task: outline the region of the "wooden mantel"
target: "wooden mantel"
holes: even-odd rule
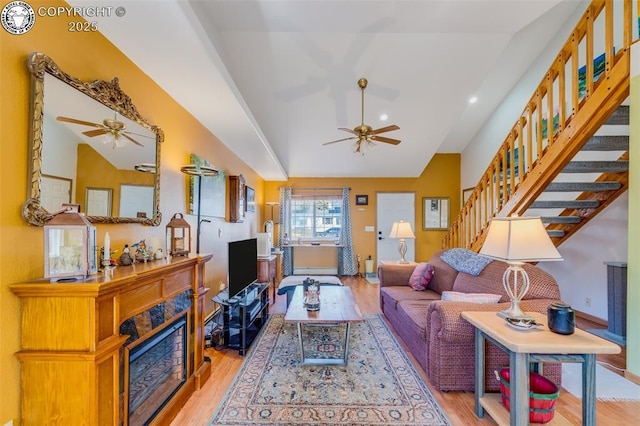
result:
[[[210,372],[210,361],[204,357],[204,298],[208,289],[204,287],[204,264],[212,258],[211,253],[197,256],[181,257],[117,267],[75,283],[51,283],[47,280],[36,280],[14,284],[9,287],[21,300],[21,351],[16,354],[22,364],[21,387],[22,425],[78,424],[91,425],[118,425],[121,421],[119,390],[122,346],[129,336],[119,334],[120,325],[127,319],[191,289],[192,299],[188,314],[189,329],[187,357],[187,381],[154,419],[154,424],[164,423],[175,416],[189,396],[208,379]]]

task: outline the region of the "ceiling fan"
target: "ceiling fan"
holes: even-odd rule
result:
[[[371,148],[375,146],[375,142],[379,142],[388,143],[394,145],[398,145],[401,141],[397,139],[387,138],[378,134],[400,129],[397,125],[391,125],[374,130],[371,126],[364,124],[364,91],[367,86],[368,81],[364,78],[360,78],[357,83],[361,90],[362,104],[362,116],[361,125],[357,126],[353,129],[345,128],[337,128],[355,135],[350,137],[336,140],[324,143],[323,145],[327,145],[348,140],[356,140],[353,148],[354,152],[363,154],[364,156],[365,147]]]
[[[127,142],[119,138],[123,137],[142,148],[144,145],[128,135],[133,135],[150,138],[149,136],[126,131],[125,132],[126,126],[122,121],[117,120],[117,116],[114,114],[114,119],[104,119],[102,124],[61,116],[55,118],[59,121],[88,126],[97,128],[94,130],[90,130],[82,132],[85,136],[94,137],[104,135],[110,135],[113,137],[111,138],[103,140],[103,143],[113,142],[114,148],[123,146]]]

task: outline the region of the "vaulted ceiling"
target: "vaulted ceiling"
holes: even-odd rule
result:
[[[284,180],[289,177],[418,177],[435,153],[461,152],[567,19],[584,3],[577,1],[543,0],[242,0],[185,1],[165,0],[159,1],[120,1],[127,11],[123,17],[98,18],[100,31],[157,83],[266,180]],[[326,145],[322,143],[350,136],[338,127],[355,128],[361,121],[361,93],[356,81],[363,76],[370,82],[365,92],[365,123],[374,128],[395,124],[401,128],[383,135],[403,141],[397,146],[381,143],[363,155],[354,154],[351,141]],[[72,0],[72,6],[104,3]],[[479,98],[475,105],[468,102],[472,96]],[[387,121],[380,121],[380,114],[388,115]]]

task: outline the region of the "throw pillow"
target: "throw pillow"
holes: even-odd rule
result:
[[[426,290],[433,277],[435,270],[431,264],[424,262],[420,262],[415,268],[409,280],[409,284],[413,290],[418,291],[422,291]]]
[[[455,269],[460,272],[466,273],[477,277],[487,265],[494,260],[477,254],[469,250],[461,248],[454,248],[449,250],[448,250],[441,255],[441,259]]]
[[[485,304],[498,303],[502,296],[498,294],[482,293],[466,293],[451,291],[444,291],[441,296],[441,300],[445,301],[468,302],[474,303]]]

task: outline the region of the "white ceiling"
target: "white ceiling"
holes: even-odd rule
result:
[[[126,16],[97,18],[100,31],[265,180],[284,180],[288,177],[418,177],[436,152],[461,152],[501,101],[581,2],[572,0],[238,0],[187,1],[165,0],[161,1],[119,1],[126,9]],[[337,127],[353,128],[361,123],[360,92],[356,81],[363,76],[370,82],[365,92],[365,122],[375,128],[397,123],[400,129],[383,135],[403,140],[398,146],[380,144],[363,156],[353,153],[350,141],[323,146],[324,142],[350,136]],[[70,5],[105,5],[101,2],[71,0]],[[467,100],[476,95],[479,101],[471,106]],[[389,116],[387,123],[379,120],[381,112]]]

